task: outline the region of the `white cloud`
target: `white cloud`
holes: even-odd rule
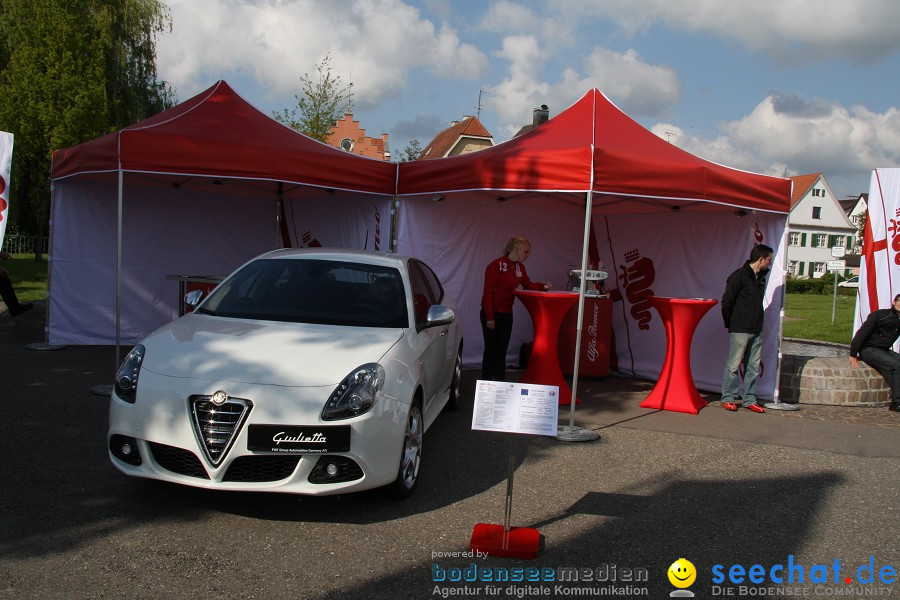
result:
[[[680,99],[681,83],[673,69],[663,66],[651,65],[643,61],[634,50],[619,53],[598,47],[584,60],[583,73],[572,67],[564,68],[554,82],[542,81],[542,74],[547,57],[535,36],[506,36],[499,56],[510,62],[508,77],[490,89],[489,104],[499,115],[504,135],[512,135],[524,124],[530,122],[532,108],[543,103],[550,105],[553,114],[564,110],[590,88],[599,87],[626,112],[633,115],[657,114]]]
[[[332,56],[332,73],[346,83],[353,80],[355,105],[372,106],[403,92],[411,69],[427,69],[433,76],[457,79],[477,79],[487,67],[487,58],[479,49],[461,41],[457,32],[447,24],[439,26],[421,17],[419,9],[397,0],[357,0],[351,4],[310,0],[229,0],[168,0],[174,19],[174,31],[160,38],[158,62],[160,77],[174,84],[182,100],[222,78],[252,77],[273,96],[287,96],[299,92],[299,77],[304,73],[315,74],[316,67],[328,53]]]
[[[588,16],[613,20],[627,33],[631,34],[661,24],[669,28],[691,32],[707,32],[727,40],[737,41],[754,50],[766,50],[781,61],[790,62],[827,57],[842,57],[861,64],[869,64],[900,50],[900,38],[897,34],[897,24],[900,20],[900,4],[894,0],[756,0],[748,1],[670,0],[571,0],[554,4],[553,9],[572,22]]]
[[[738,168],[781,176],[787,170],[789,175],[822,172],[828,177],[857,176],[877,167],[900,165],[900,111],[893,107],[880,114],[859,105],[848,108],[819,99],[805,101],[797,96],[786,97],[772,95],[760,102],[751,113],[742,119],[721,124],[722,135],[711,141],[687,136],[683,130],[671,124],[659,123],[651,130],[662,138],[665,131],[672,132],[671,141],[687,151],[712,161]]]

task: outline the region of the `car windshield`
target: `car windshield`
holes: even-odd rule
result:
[[[225,317],[336,325],[397,328],[408,326],[406,295],[400,273],[396,268],[340,261],[299,259],[261,259],[249,263],[220,285],[199,308],[198,312]]]

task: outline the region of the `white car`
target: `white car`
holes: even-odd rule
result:
[[[411,494],[418,480],[424,434],[442,410],[459,406],[462,340],[453,301],[446,297],[436,274],[420,260],[393,254],[317,249],[284,249],[261,255],[239,268],[198,304],[200,292],[188,300],[197,309],[151,333],[129,353],[117,373],[110,403],[109,453],[112,463],[125,474],[205,488],[323,495],[354,492],[384,486],[398,498]]]
[[[859,280],[858,276],[854,276],[838,283],[838,287],[858,288],[859,284]]]

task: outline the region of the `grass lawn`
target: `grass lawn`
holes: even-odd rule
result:
[[[856,299],[855,290],[852,295],[839,292],[834,307],[835,316],[833,326],[832,319],[833,295],[797,294],[787,294],[785,300],[785,320],[782,335],[787,338],[807,339],[846,344],[851,342]]]
[[[832,294],[823,295],[805,294],[787,294],[785,301],[785,321],[783,331],[784,337],[849,344],[852,335],[853,317],[856,297],[855,290],[842,290],[838,293],[835,311],[835,320],[832,326]],[[14,288],[20,301],[25,302],[46,298],[47,284],[47,261],[36,262],[33,255],[27,254],[11,255],[10,260],[0,261],[0,266],[10,272]]]
[[[0,260],[0,267],[8,271],[18,300],[23,303],[45,298],[47,294],[47,275],[48,265],[45,258],[40,262],[36,262],[33,254],[14,254],[7,260]]]

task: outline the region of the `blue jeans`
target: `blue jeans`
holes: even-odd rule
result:
[[[739,394],[741,382],[740,368],[742,361],[746,365],[743,379],[744,385],[744,390],[742,406],[746,407],[757,402],[755,389],[758,377],[761,359],[762,339],[761,333],[729,333],[729,350],[723,375],[722,394],[722,402],[734,402]]]

